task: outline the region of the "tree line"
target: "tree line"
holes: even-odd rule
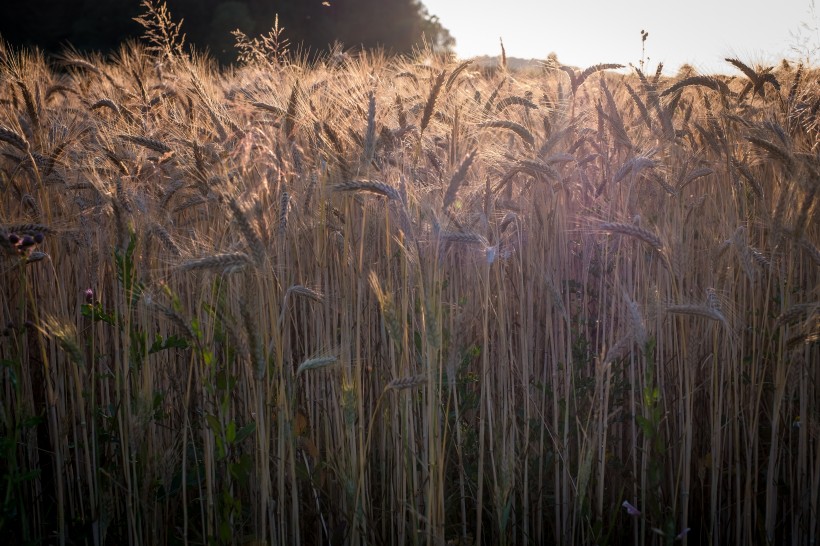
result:
[[[394,53],[407,53],[424,41],[439,49],[450,49],[455,43],[446,28],[417,0],[165,0],[175,21],[183,20],[182,30],[199,51],[207,49],[223,63],[236,60],[235,39],[231,32],[237,29],[250,37],[267,33],[272,28],[275,16],[293,48],[312,54],[325,52],[332,43],[339,42],[346,47],[381,48]],[[50,52],[59,52],[69,45],[80,50],[110,51],[126,39],[139,36],[143,29],[133,20],[146,10],[139,0],[29,0],[25,2],[0,2],[0,36],[7,42],[17,46],[35,46]]]

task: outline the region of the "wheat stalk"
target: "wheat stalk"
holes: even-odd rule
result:
[[[242,270],[246,266],[252,263],[251,259],[247,254],[240,252],[231,252],[233,253],[216,254],[189,260],[184,262],[177,267],[184,271],[190,271],[220,269],[228,273]]]

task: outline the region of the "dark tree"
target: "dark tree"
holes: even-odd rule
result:
[[[448,31],[416,0],[167,0],[167,6],[176,20],[185,19],[182,28],[191,44],[201,50],[207,48],[221,61],[231,61],[235,58],[233,30],[238,28],[250,37],[269,32],[277,13],[288,38],[293,45],[311,53],[325,52],[331,44],[338,41],[351,48],[382,48],[389,52],[408,53],[424,39],[430,44],[440,49],[452,48],[453,41]],[[132,20],[143,11],[139,0],[30,0],[26,2],[0,1],[0,37],[15,46],[36,46],[51,52],[59,51],[69,44],[81,50],[111,50],[125,39],[140,36],[141,28]]]

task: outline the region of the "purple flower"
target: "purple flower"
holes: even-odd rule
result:
[[[20,241],[20,239],[17,235],[12,233],[8,235],[7,239],[9,243],[13,245],[17,245]]]
[[[33,237],[32,237],[28,235],[24,236],[20,243],[20,247],[24,248],[32,246],[36,243]]]
[[[690,529],[690,528],[686,527],[688,528],[683,529],[675,538],[676,542],[678,540],[681,540],[689,533]]]
[[[87,288],[84,293],[86,303],[91,304],[93,303],[94,299],[94,293],[93,289],[89,288]]]
[[[641,515],[641,513],[637,508],[627,501],[623,501],[622,505],[630,516],[637,517]]]
[[[43,242],[44,238],[44,234],[39,232],[34,235],[34,240],[37,244],[41,244]]]

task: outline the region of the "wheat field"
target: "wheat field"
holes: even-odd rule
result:
[[[3,477],[0,534],[10,544],[567,544],[812,544],[820,531],[820,206],[820,78],[816,69],[785,63],[767,69],[728,59],[727,76],[677,75],[606,63],[582,70],[549,64],[528,72],[479,67],[423,51],[410,59],[337,51],[312,62],[282,53],[275,44],[245,41],[241,66],[220,69],[206,56],[185,53],[171,27],[106,57],[68,51],[55,60],[0,44],[0,469]]]

